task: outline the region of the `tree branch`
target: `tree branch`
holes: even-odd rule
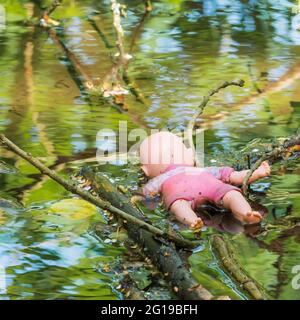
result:
[[[58,6],[60,6],[63,0],[54,0],[48,8],[44,11],[43,16],[49,16],[55,11]]]
[[[144,0],[145,4],[145,12],[149,12],[152,11],[153,7],[152,6],[151,0]]]
[[[124,32],[121,24],[121,20],[122,10],[124,6],[120,4],[115,0],[111,0],[111,8],[113,15],[113,23],[115,30],[117,34],[117,41],[116,43],[118,48],[119,54],[120,59],[126,62],[130,59],[130,57],[125,51],[123,37],[124,39]]]
[[[67,190],[73,193],[78,195],[85,200],[103,209],[103,210],[107,210],[124,220],[129,221],[148,231],[157,236],[159,236],[172,241],[181,246],[188,247],[193,247],[199,244],[198,242],[194,242],[178,237],[172,233],[162,231],[162,230],[155,227],[113,206],[108,202],[101,199],[93,196],[88,192],[77,186],[72,182],[60,177],[56,173],[45,166],[37,159],[32,156],[31,154],[27,153],[21,149],[6,137],[5,135],[1,134],[0,137],[0,143],[27,161],[39,170],[43,174],[48,176],[61,185]]]
[[[40,23],[42,25],[40,26],[47,27],[50,25],[54,26],[58,26],[59,24],[59,22],[55,20],[51,19],[50,14],[52,14],[58,6],[60,6],[62,2],[62,0],[53,0],[51,4],[43,13],[40,19]]]
[[[199,163],[199,162],[197,158],[195,147],[193,141],[193,131],[197,120],[203,112],[209,101],[211,97],[217,93],[222,89],[226,88],[229,86],[236,86],[243,87],[244,85],[244,81],[240,79],[240,80],[230,82],[226,81],[214,89],[210,91],[208,95],[203,97],[201,104],[199,105],[197,113],[194,116],[189,122],[187,128],[188,132],[188,136],[189,146],[193,149],[195,156],[196,164],[198,167]]]

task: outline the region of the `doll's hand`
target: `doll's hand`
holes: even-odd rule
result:
[[[255,211],[250,211],[252,212],[248,212],[246,215],[242,215],[237,218],[243,222],[243,223],[248,224],[256,224],[261,222],[262,218],[261,214],[259,212]]]

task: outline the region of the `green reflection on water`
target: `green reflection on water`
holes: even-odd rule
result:
[[[292,134],[299,126],[300,77],[299,52],[300,34],[291,28],[291,9],[273,1],[168,1],[154,2],[154,12],[144,23],[133,50],[134,59],[129,66],[129,73],[145,96],[146,104],[139,103],[132,97],[128,97],[129,113],[119,113],[106,102],[95,99],[89,100],[81,93],[67,70],[68,63],[60,50],[39,28],[26,26],[22,23],[35,8],[26,1],[12,1],[0,1],[7,8],[7,29],[0,31],[0,129],[16,143],[43,160],[61,174],[66,175],[80,168],[80,164],[67,165],[71,160],[95,157],[97,131],[106,128],[117,130],[119,120],[128,121],[128,130],[139,127],[142,119],[150,128],[181,128],[191,117],[205,94],[220,81],[241,78],[246,80],[246,87],[228,89],[214,98],[200,122],[205,129],[205,147],[210,159],[217,153],[240,148],[254,138],[266,139]],[[20,170],[16,174],[0,173],[1,197],[7,199],[16,198],[24,205],[24,209],[11,207],[1,202],[0,231],[1,264],[6,267],[8,288],[3,298],[19,299],[56,298],[85,298],[89,299],[122,298],[114,289],[116,285],[113,273],[101,274],[99,264],[118,262],[123,250],[118,244],[110,245],[98,242],[88,231],[98,220],[94,217],[79,221],[52,215],[49,209],[52,204],[71,196],[49,179],[40,176],[32,167],[2,149],[0,158]],[[295,161],[286,172],[276,166],[273,177],[264,182],[271,185],[256,185],[266,193],[256,195],[256,199],[268,208],[269,214],[265,221],[266,231],[255,238],[242,234],[230,236],[239,260],[245,268],[273,297],[298,299],[300,293],[291,288],[291,268],[299,262],[299,234],[293,218],[299,217],[299,166]],[[94,10],[101,10],[101,20],[97,23],[112,46],[115,42],[108,2],[88,1],[68,1],[54,13],[54,18],[65,19],[63,39],[95,78],[104,76],[112,66],[108,50],[85,17]],[[216,264],[207,243],[205,249],[190,258],[193,274],[217,294],[228,294],[235,298],[243,297]],[[124,23],[127,44],[131,42],[131,35],[143,13],[143,6],[140,1],[130,1],[128,17]],[[109,165],[101,168],[125,183],[132,172],[126,166]],[[259,95],[255,91],[256,87],[267,88],[267,92]],[[133,175],[130,182],[133,186],[137,182]],[[203,234],[204,238],[215,230],[210,230]]]

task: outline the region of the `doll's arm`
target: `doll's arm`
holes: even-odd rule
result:
[[[261,164],[261,166],[256,170],[255,170],[249,180],[249,184],[250,184],[262,178],[269,176],[271,172],[271,169],[268,162],[266,161]],[[243,183],[244,179],[249,171],[250,170],[244,170],[242,171],[236,171],[232,172],[229,179],[229,183],[237,186],[241,186]]]
[[[193,212],[192,206],[190,201],[182,200],[176,200],[171,206],[170,211],[176,216],[177,220],[178,220],[183,223],[190,226],[190,228],[194,229],[198,229],[202,227],[203,225],[202,219],[198,217],[194,211]]]
[[[148,181],[141,189],[141,193],[146,197],[151,197],[159,193],[160,193],[161,185],[162,184],[161,179],[162,181],[161,176],[158,176]]]

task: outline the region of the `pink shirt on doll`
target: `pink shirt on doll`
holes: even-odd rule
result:
[[[217,205],[219,204],[226,193],[232,190],[236,190],[240,191],[240,189],[227,183],[230,183],[230,176],[234,169],[230,167],[212,167],[200,168],[183,165],[170,165],[163,173],[149,181],[142,189],[144,196],[150,197],[158,193],[162,194],[166,208],[169,209],[174,202],[178,200],[184,200],[191,201],[192,207],[194,209],[206,202],[211,202]]]

